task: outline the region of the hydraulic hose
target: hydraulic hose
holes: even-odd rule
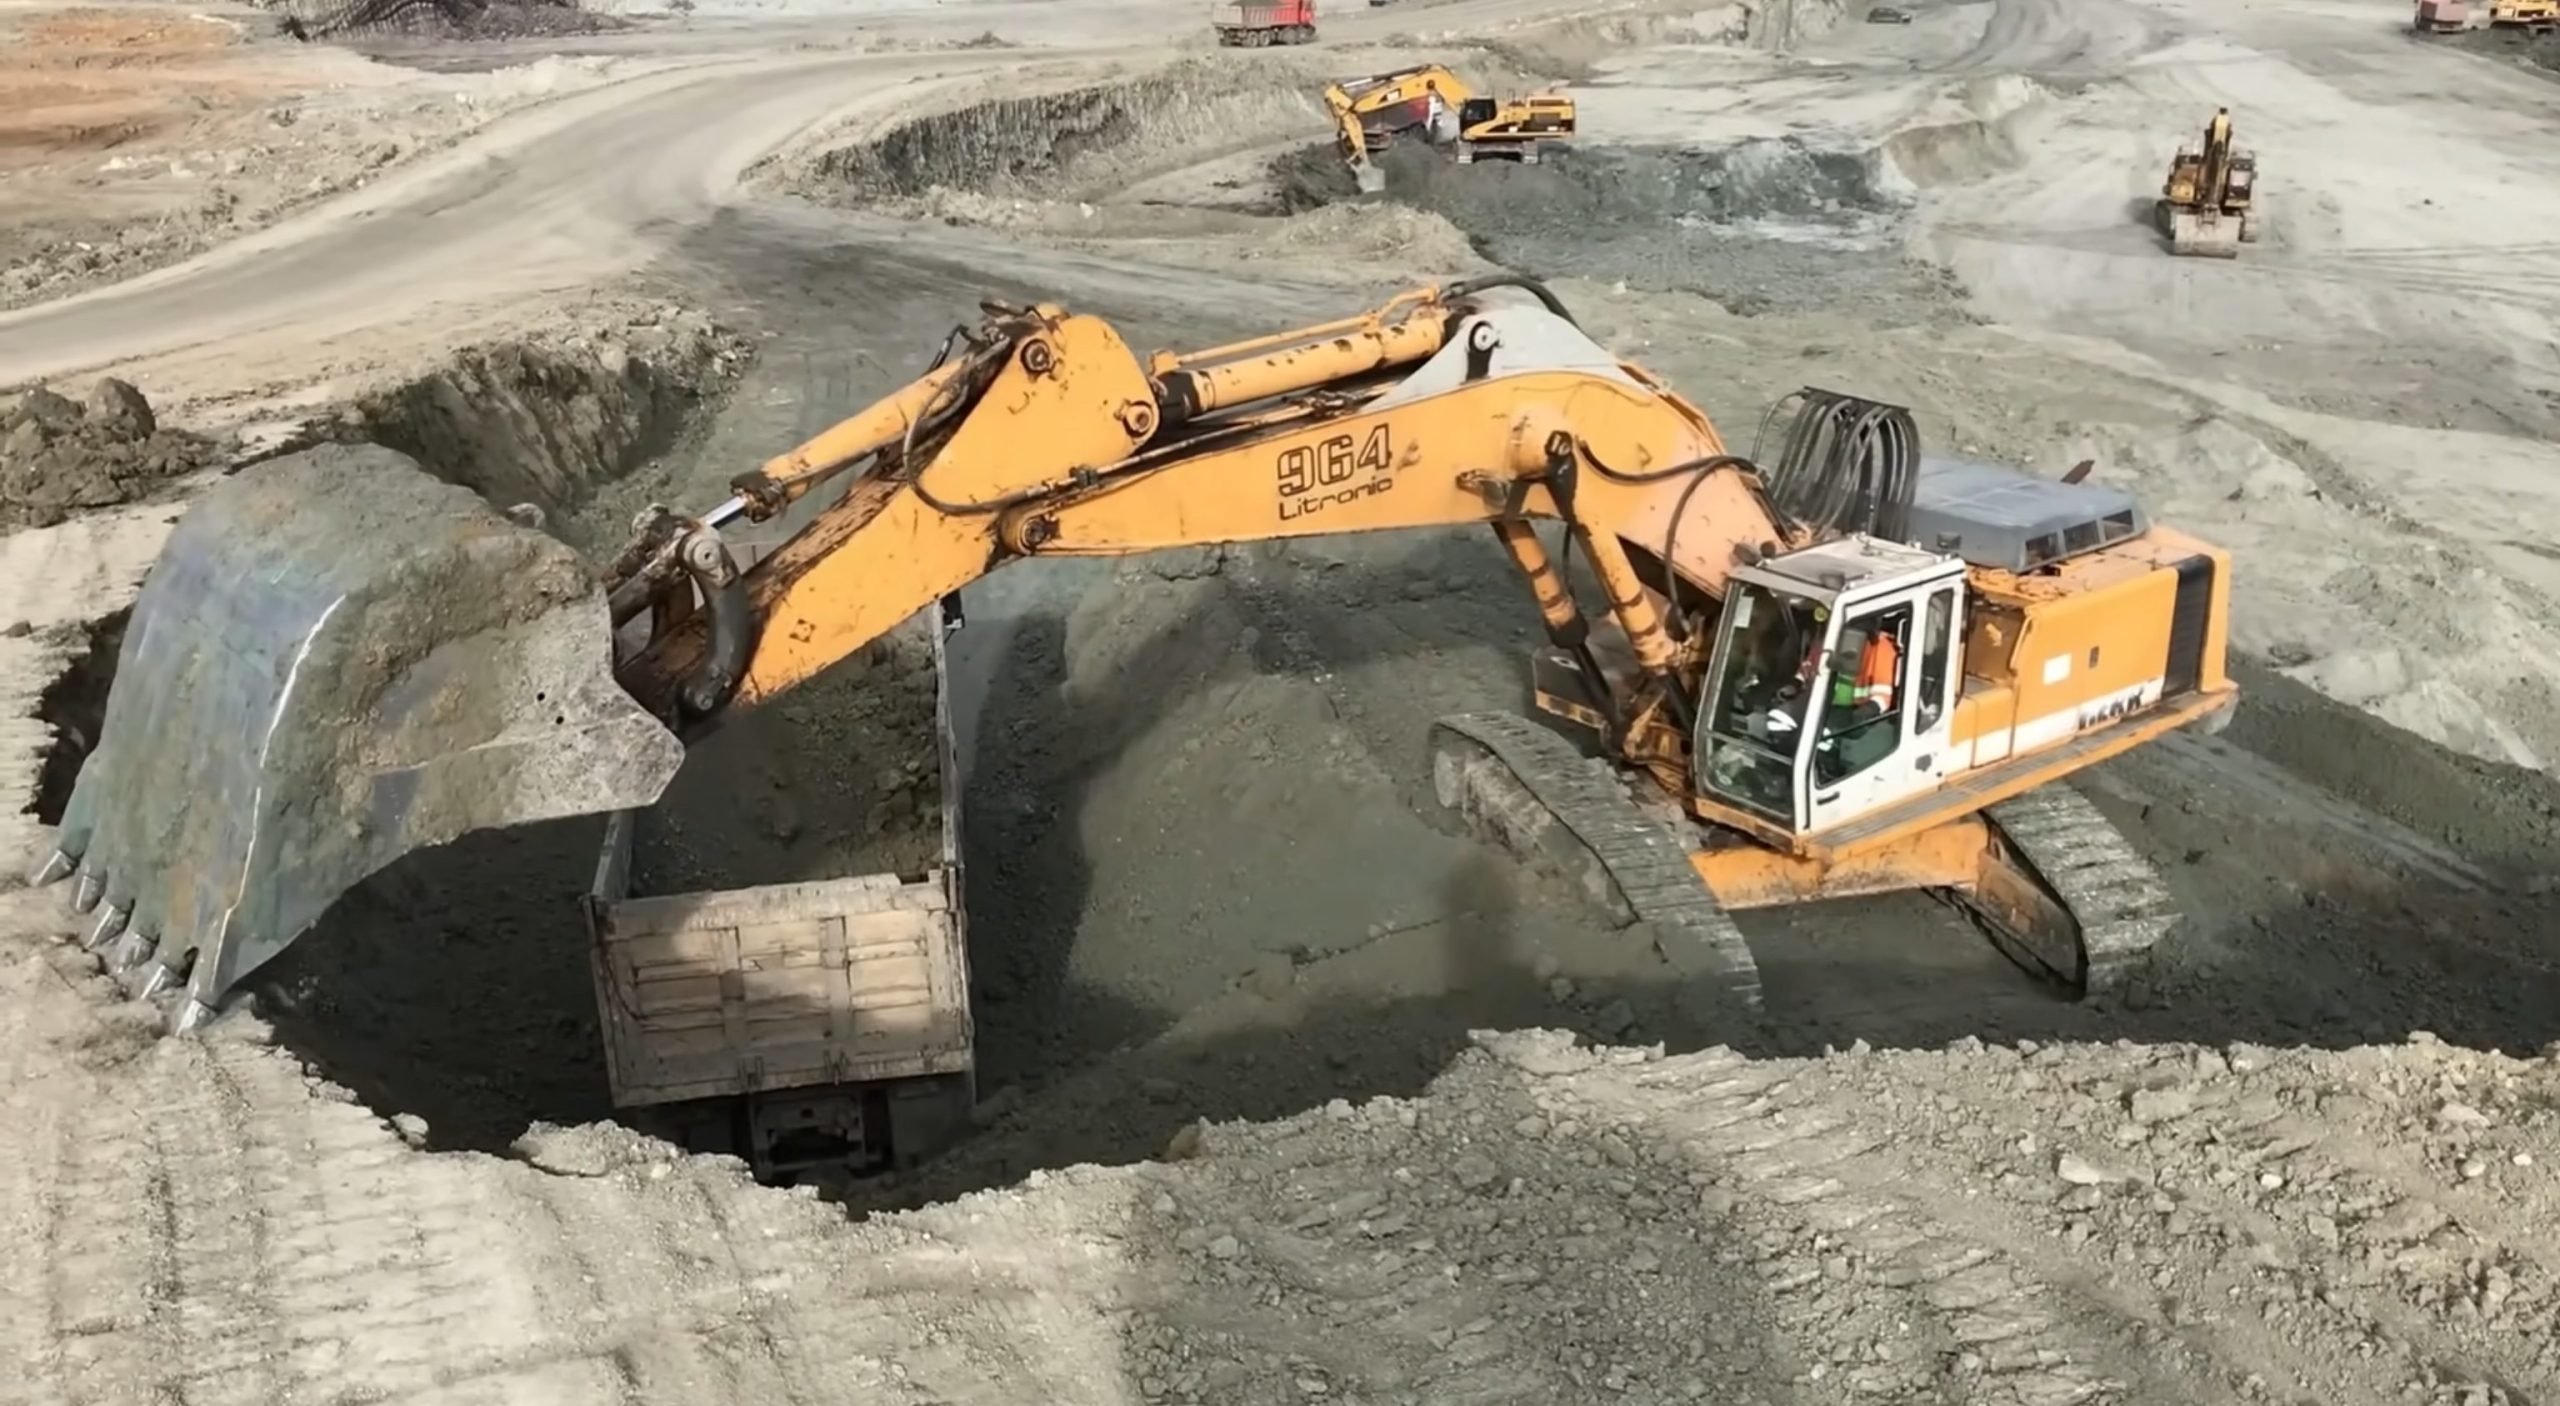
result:
[[[1488,275],[1460,281],[1447,286],[1444,294],[1453,299],[1492,289],[1507,287],[1525,291],[1538,300],[1548,312],[1579,328],[1580,324],[1557,296],[1540,281],[1523,275],[1505,273]]]
[[[1896,541],[1907,540],[1921,454],[1917,428],[1907,409],[1807,386],[1773,405],[1761,424],[1751,457],[1764,467],[1773,503],[1796,524],[1820,536],[1859,531]],[[1798,407],[1775,459],[1763,458],[1759,451],[1779,413],[1792,402]]]

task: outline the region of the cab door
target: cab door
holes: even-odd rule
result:
[[[1959,679],[1963,581],[1959,574],[1846,606],[1835,615],[1829,657],[1813,712],[1819,719],[1802,762],[1807,830],[1815,834],[1936,788],[1950,767],[1947,748]]]

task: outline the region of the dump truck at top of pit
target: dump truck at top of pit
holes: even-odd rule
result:
[[[1211,8],[1211,22],[1219,44],[1232,47],[1260,47],[1274,45],[1297,45],[1313,42],[1317,35],[1315,0],[1221,0]]]
[[[1555,726],[1500,712],[1448,716],[1433,731],[1433,789],[1492,838],[1554,858],[1623,921],[1641,921],[1684,987],[1737,1029],[1761,1018],[1758,966],[1733,911],[1918,889],[1946,897],[2001,949],[2075,998],[2118,985],[2178,916],[2164,880],[2066,780],[2100,761],[2230,715],[2228,553],[2154,521],[2131,495],[2086,480],[1924,455],[1908,409],[1807,387],[1764,456],[1729,449],[1702,410],[1596,343],[1548,288],[1504,274],[1411,291],[1367,312],[1202,350],[1139,356],[1108,321],[1053,306],[988,305],[912,383],[733,481],[730,499],[696,515],[655,509],[602,573],[561,544],[422,474],[352,476],[272,463],[224,480],[182,518],[134,607],[101,728],[37,879],[66,885],[118,982],[158,999],[180,1032],[200,1027],[342,892],[406,852],[475,830],[655,804],[686,759],[1012,561],[1476,524],[1514,568],[1548,641],[1529,660],[1535,700]],[[810,517],[750,564],[730,539],[814,503]]]

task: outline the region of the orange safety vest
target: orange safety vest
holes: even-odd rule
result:
[[[1880,630],[1868,637],[1862,652],[1856,697],[1858,701],[1872,701],[1885,713],[1894,709],[1899,659],[1898,646],[1889,633]]]

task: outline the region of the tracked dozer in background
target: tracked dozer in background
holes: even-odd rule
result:
[[[1393,143],[1416,135],[1467,165],[1479,160],[1504,160],[1535,164],[1546,145],[1573,137],[1579,121],[1575,102],[1560,92],[1544,91],[1508,101],[1480,94],[1468,82],[1444,66],[1433,64],[1329,83],[1322,94],[1337,124],[1337,145],[1363,193],[1382,191],[1385,178],[1373,159]]]
[[[1009,561],[1481,523],[1519,572],[1552,645],[1534,664],[1539,700],[1609,759],[1587,764],[1560,733],[1496,714],[1448,719],[1436,763],[1445,798],[1501,834],[1589,857],[1606,890],[1663,933],[1664,954],[1708,988],[1754,1001],[1757,970],[1728,910],[1924,888],[1956,900],[2008,950],[2074,992],[2104,990],[2174,917],[2158,877],[2061,778],[2177,728],[2227,717],[2228,558],[2097,486],[1923,457],[1907,410],[1810,390],[1765,465],[1732,454],[1701,411],[1593,342],[1548,290],[1507,275],[1406,294],[1371,312],[1204,351],[1141,358],[1100,318],[992,303],[914,383],[733,482],[735,497],[696,517],[655,510],[601,580],[560,545],[423,475],[270,464],[219,485],[181,522],[134,610],[102,731],[40,878],[68,885],[120,980],[165,998],[180,1029],[200,1024],[350,886],[409,850],[480,828],[650,804],[695,742],[764,708]],[[805,523],[746,565],[731,534],[814,507]],[[1589,571],[1610,609],[1587,616],[1565,564]]]
[[[2182,145],[2171,165],[2155,210],[2159,226],[2173,254],[2214,257],[2236,257],[2240,244],[2257,242],[2260,216],[2255,200],[2255,155],[2235,148],[2228,109],[2218,109],[2207,126],[2201,148],[2191,151]]]

